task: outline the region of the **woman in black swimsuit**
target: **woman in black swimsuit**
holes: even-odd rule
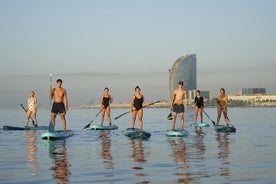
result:
[[[200,122],[203,123],[203,116],[202,112],[203,114],[204,102],[203,98],[200,94],[200,90],[197,90],[196,92],[196,96],[194,100],[195,108],[195,123],[197,123],[198,113],[199,111],[200,118]]]
[[[143,128],[143,119],[142,121],[143,115],[143,110],[144,100],[144,96],[139,92],[141,91],[139,86],[136,86],[135,90],[135,94],[132,97],[131,102],[130,111],[132,111],[132,121],[131,128],[134,129],[135,123],[135,121],[138,113],[138,115],[139,123],[141,131]]]
[[[107,114],[109,125],[111,126],[110,108],[110,103],[111,103],[113,99],[111,95],[109,95],[109,90],[106,86],[104,89],[104,92],[102,96],[101,97],[101,102],[102,112],[101,121],[101,125],[103,125],[105,113]]]

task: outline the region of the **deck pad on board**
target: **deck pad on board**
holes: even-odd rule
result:
[[[133,139],[146,139],[150,137],[151,135],[150,133],[142,130],[142,132],[140,129],[136,128],[132,129],[133,128],[128,128],[124,131],[124,135]]]
[[[63,139],[68,138],[74,135],[73,131],[69,130],[68,130],[65,134],[63,130],[57,130],[59,131],[50,132],[46,132],[41,135],[41,138],[47,140],[52,140]]]
[[[219,125],[215,127],[216,131],[219,132],[225,132],[223,133],[228,132],[236,132],[236,128],[232,125],[233,126]]]
[[[188,135],[188,131],[184,130],[177,129],[175,130],[168,130],[167,129],[166,136],[171,137],[184,137]]]
[[[118,126],[114,124],[111,124],[111,126],[107,125],[89,125],[91,126],[86,129],[88,130],[114,130],[118,129]]]
[[[47,130],[48,128],[48,126],[41,126],[33,127],[35,126],[21,127],[9,126],[5,125],[7,126],[3,126],[3,130],[7,131],[12,130]]]

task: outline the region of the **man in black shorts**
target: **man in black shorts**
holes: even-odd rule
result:
[[[51,100],[53,97],[54,101],[51,112],[53,126],[55,126],[55,120],[57,115],[59,114],[61,118],[62,122],[63,130],[64,128],[64,133],[66,133],[66,118],[65,120],[66,111],[68,111],[68,102],[66,89],[65,89],[61,87],[62,83],[62,79],[58,79],[56,83],[56,88],[50,89],[50,96]]]
[[[174,90],[174,97],[172,103],[173,114],[172,121],[172,130],[176,129],[175,128],[175,123],[178,112],[180,114],[181,128],[183,131],[184,129],[184,107],[183,100],[185,100],[186,108],[187,110],[188,108],[188,103],[187,99],[186,92],[183,88],[183,81],[179,81],[178,86],[178,88]]]

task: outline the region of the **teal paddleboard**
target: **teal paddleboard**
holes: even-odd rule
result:
[[[166,135],[166,136],[171,137],[183,137],[188,136],[188,131],[184,130],[177,129],[175,130],[167,130]]]
[[[132,139],[146,139],[150,138],[151,134],[151,133],[141,130],[137,128],[131,129],[133,128],[128,128],[124,131],[124,135],[131,138]]]
[[[41,126],[33,127],[35,126],[22,127],[8,126],[3,126],[3,130],[7,131],[16,130],[47,130],[48,128],[48,126]]]
[[[219,132],[224,132],[222,133],[231,132],[236,132],[236,129],[233,125],[229,126],[223,125],[219,125],[215,127],[216,131]]]
[[[208,123],[192,123],[192,126],[197,127],[208,127],[211,125]]]
[[[114,130],[118,129],[118,126],[113,124],[111,126],[107,125],[89,125],[91,126],[87,129],[92,130]]]
[[[65,134],[63,130],[57,130],[59,131],[49,132],[42,133],[41,138],[45,140],[52,140],[65,139],[70,137],[74,135],[73,131],[69,130],[68,130]]]

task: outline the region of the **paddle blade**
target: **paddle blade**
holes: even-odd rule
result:
[[[93,120],[89,122],[90,123],[86,125],[83,129],[88,129],[93,121]]]
[[[172,120],[172,113],[170,113],[167,117],[168,120]]]
[[[48,132],[54,133],[54,127],[52,122],[50,122],[49,125]]]

